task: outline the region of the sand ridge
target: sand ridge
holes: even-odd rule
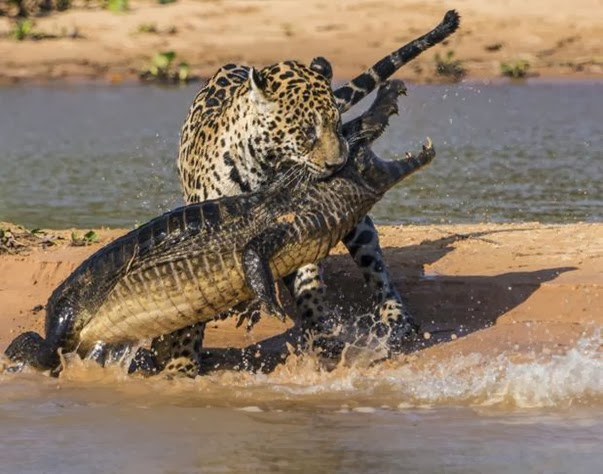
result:
[[[401,77],[425,83],[434,79],[434,54],[452,50],[467,69],[469,79],[488,79],[500,76],[500,63],[521,59],[529,61],[532,72],[547,78],[603,78],[603,21],[603,3],[599,0],[553,0],[486,2],[479,0],[463,0],[439,2],[419,2],[411,0],[340,0],[329,2],[322,0],[246,0],[212,1],[179,0],[172,4],[160,5],[150,0],[130,0],[131,10],[118,15],[105,10],[78,8],[35,20],[35,30],[60,37],[55,39],[16,41],[8,36],[12,26],[8,18],[0,18],[0,82],[59,79],[98,79],[116,82],[134,78],[155,52],[170,50],[177,52],[177,60],[190,62],[193,73],[207,78],[221,65],[231,62],[264,65],[288,58],[309,62],[314,56],[323,55],[333,62],[335,77],[340,80],[352,77],[391,51],[435,26],[441,19],[447,9],[455,8],[462,14],[462,27],[445,45],[423,54],[400,72]],[[157,33],[139,33],[140,25],[153,25]],[[79,38],[63,37],[75,32]]]
[[[415,360],[447,359],[454,355],[476,353],[492,356],[511,349],[519,355],[527,353],[562,353],[572,347],[581,336],[603,325],[603,224],[546,225],[535,223],[520,224],[483,224],[428,226],[381,226],[382,246],[393,277],[425,333],[424,349],[414,355]],[[126,231],[118,229],[99,229],[100,243],[76,247],[70,245],[70,231],[51,231],[52,235],[66,237],[49,248],[32,247],[22,254],[0,255],[0,350],[4,348],[19,332],[32,329],[43,332],[44,312],[41,308],[54,288],[89,255]],[[367,309],[370,293],[343,246],[339,245],[326,261],[325,272],[331,306],[336,306],[339,313],[349,318]],[[250,333],[235,327],[235,319],[210,324],[206,338],[207,347],[249,347],[263,340],[269,351],[284,350],[287,339],[295,330],[293,321],[284,323],[264,317]]]

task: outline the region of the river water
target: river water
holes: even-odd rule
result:
[[[464,354],[415,366],[396,360],[374,365],[351,363],[325,372],[311,356],[292,357],[270,374],[223,371],[192,380],[140,379],[126,376],[121,368],[100,369],[74,359],[58,380],[34,373],[0,375],[0,472],[122,473],[229,472],[322,472],[595,473],[603,467],[603,364],[601,330],[593,330],[560,355],[524,354],[521,360],[506,352],[494,358]],[[408,98],[401,99],[401,112],[374,149],[387,158],[418,147],[424,136],[432,136],[439,155],[434,163],[397,187],[374,209],[379,222],[445,223],[495,221],[529,221],[554,222],[600,221],[603,216],[603,83],[535,83],[526,85],[410,86]],[[0,219],[37,227],[131,226],[181,202],[174,168],[178,130],[197,87],[173,89],[79,85],[55,87],[14,87],[0,90]]]
[[[508,353],[487,359],[474,354],[436,361],[418,368],[395,360],[379,365],[350,364],[328,372],[320,369],[312,356],[290,358],[269,375],[225,371],[190,380],[140,379],[126,376],[119,367],[103,369],[75,360],[58,380],[36,374],[0,375],[0,459],[2,472],[120,473],[225,472],[319,472],[364,473],[368,472],[539,473],[599,473],[603,460],[603,359],[599,350],[603,341],[600,332],[582,339],[564,355],[514,362]]]
[[[400,99],[400,115],[392,120],[390,128],[374,147],[382,156],[390,158],[418,148],[426,135],[433,139],[438,155],[433,165],[400,184],[377,205],[373,213],[378,222],[440,223],[518,221],[562,222],[594,221],[603,219],[603,83],[539,83],[527,85],[499,85],[409,86],[409,96]],[[182,203],[175,167],[179,129],[198,86],[176,89],[129,86],[74,86],[54,87],[16,87],[0,89],[0,218],[33,227],[129,227]]]

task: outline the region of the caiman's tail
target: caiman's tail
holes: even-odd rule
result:
[[[10,360],[16,364],[19,370],[25,365],[30,365],[35,368],[41,370],[51,370],[57,368],[60,364],[60,358],[56,349],[37,333],[29,331],[21,334],[13,340],[7,348],[5,354]]]

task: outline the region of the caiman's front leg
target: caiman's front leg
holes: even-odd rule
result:
[[[254,301],[259,303],[261,310],[266,313],[275,316],[284,321],[286,317],[286,313],[277,299],[275,288],[275,282],[269,264],[270,258],[272,254],[272,249],[277,246],[278,234],[267,233],[253,240],[245,249],[243,253],[243,268],[247,285],[252,291],[254,295]]]

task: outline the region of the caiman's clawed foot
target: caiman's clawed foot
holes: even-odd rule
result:
[[[259,301],[258,305],[259,304],[261,312],[268,315],[273,316],[283,322],[286,320],[287,315],[281,305],[276,302],[264,301]]]
[[[58,354],[56,348],[50,346],[47,341],[38,334],[30,331],[22,334],[13,340],[6,350],[4,354],[17,365],[11,370],[16,371],[20,370],[25,365],[30,365],[36,369],[43,370],[56,369],[60,364],[60,359]]]
[[[390,116],[399,113],[397,98],[401,95],[407,96],[407,88],[404,82],[396,79],[385,82],[378,90],[376,103],[379,104],[376,108],[384,108],[385,121]]]
[[[403,81],[399,80],[392,80],[386,82],[379,87],[376,98],[370,108],[361,115],[343,125],[343,134],[351,145],[360,142],[371,142],[379,138],[388,126],[390,116],[398,114],[398,97],[401,95],[406,95],[407,89]]]
[[[240,327],[244,322],[247,330],[250,331],[255,324],[259,321],[261,314],[261,308],[259,302],[256,300],[252,300],[237,305],[227,312],[229,316],[238,316],[236,327]]]

